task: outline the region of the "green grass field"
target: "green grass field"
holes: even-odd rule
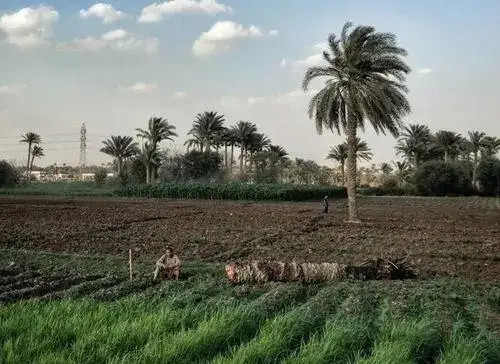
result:
[[[349,281],[310,285],[295,283],[269,283],[257,285],[231,285],[226,282],[221,264],[187,263],[182,281],[153,284],[150,275],[151,265],[145,262],[136,264],[134,281],[127,281],[127,260],[104,256],[83,256],[25,251],[10,249],[1,251],[0,266],[10,266],[24,273],[4,270],[0,282],[0,363],[97,363],[276,363],[500,363],[500,347],[498,319],[500,313],[500,285],[455,279],[396,281]],[[43,282],[67,282],[71,277],[72,283],[64,285],[44,285]]]
[[[113,192],[116,188],[115,186],[105,185],[98,187],[92,182],[49,182],[47,183],[32,183],[16,187],[8,188],[0,188],[0,195],[40,195],[63,196],[112,196]]]

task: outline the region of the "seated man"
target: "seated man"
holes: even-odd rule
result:
[[[159,258],[156,263],[156,268],[154,274],[154,281],[158,278],[169,279],[173,279],[178,280],[180,273],[181,262],[179,258],[173,252],[172,248],[168,247],[167,246],[166,253]]]

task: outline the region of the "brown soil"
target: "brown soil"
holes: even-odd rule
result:
[[[245,259],[266,259],[357,264],[375,257],[410,256],[409,261],[421,276],[434,274],[500,281],[500,199],[464,198],[362,198],[359,202],[362,224],[346,224],[346,200],[332,200],[330,214],[322,214],[320,203],[246,203],[215,201],[177,201],[132,199],[29,197],[0,197],[0,248],[16,248],[90,254],[103,253],[127,257],[129,248],[133,248],[136,259],[153,261],[162,254],[166,245],[172,245],[182,259],[191,259],[222,262]]]

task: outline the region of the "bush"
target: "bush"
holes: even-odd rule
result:
[[[326,194],[331,198],[342,198],[347,196],[346,189],[342,187],[316,186],[302,186],[282,184],[257,184],[235,183],[168,183],[157,185],[130,185],[115,191],[115,194],[125,197],[173,198],[206,199],[241,200],[263,200],[286,201],[302,201],[323,198]]]
[[[139,159],[134,159],[126,163],[127,177],[127,183],[138,184],[145,183],[146,181],[146,169],[143,162]]]
[[[384,179],[382,185],[383,188],[391,189],[393,188],[397,188],[399,185],[399,180],[394,176],[389,176],[385,178]]]
[[[500,160],[491,157],[482,159],[478,165],[477,172],[477,176],[480,186],[480,192],[487,195],[498,195],[500,192]]]
[[[0,161],[0,187],[10,187],[15,185],[18,181],[18,176],[17,172],[13,166],[5,160],[1,160],[3,161]]]
[[[106,180],[107,174],[106,170],[103,168],[98,168],[95,173],[94,179],[97,186],[102,186]]]
[[[471,183],[471,177],[464,167],[461,163],[452,163],[440,161],[429,161],[420,166],[414,174],[414,183],[418,193],[424,195],[438,196],[453,195],[468,195],[472,192]]]

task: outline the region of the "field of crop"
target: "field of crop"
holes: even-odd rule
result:
[[[331,215],[322,215],[318,203],[279,203],[258,204],[206,201],[170,201],[115,199],[80,199],[29,197],[1,197],[0,202],[0,363],[92,363],[99,362],[122,363],[274,363],[500,363],[500,207],[495,199],[455,198],[432,199],[410,198],[363,198],[360,202],[364,224],[352,226],[344,223],[345,201],[334,202]],[[316,284],[276,283],[230,285],[224,276],[223,263],[233,259],[265,258],[358,263],[377,255],[407,255],[418,275],[418,279],[401,281],[345,281]],[[154,262],[166,243],[173,245],[185,261],[181,280],[154,283],[151,278]],[[134,249],[134,279],[128,280],[128,248]]]

